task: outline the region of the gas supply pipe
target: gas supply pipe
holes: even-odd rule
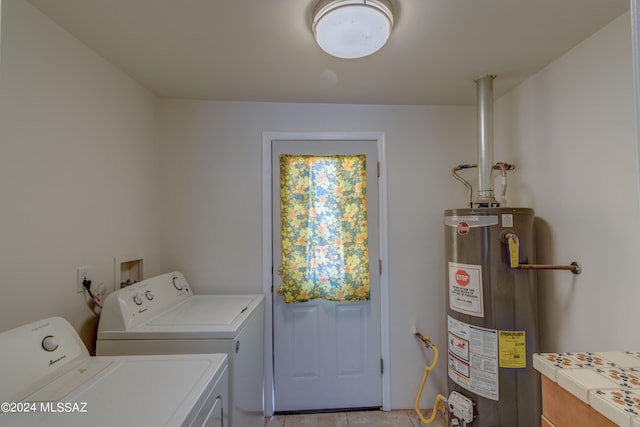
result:
[[[429,372],[435,368],[438,360],[439,352],[436,346],[432,344],[428,336],[425,336],[416,330],[414,334],[424,343],[426,347],[434,351],[434,358],[432,364],[425,367],[423,376],[415,402],[415,411],[424,425],[425,424],[429,424],[434,421],[438,410],[441,410],[444,415],[447,409],[446,404],[446,397],[440,394],[437,395],[432,412],[431,417],[427,419],[423,416],[421,411],[419,408],[419,401],[423,391]]]
[[[509,264],[511,268],[525,270],[568,270],[577,275],[582,272],[582,267],[576,260],[569,265],[553,265],[531,264],[523,264],[519,263],[519,241],[518,236],[514,233],[506,232],[503,237],[507,244]]]

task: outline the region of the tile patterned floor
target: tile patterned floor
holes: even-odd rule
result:
[[[395,410],[393,411],[375,411],[353,412],[334,413],[291,415],[280,415],[265,419],[265,427],[416,427],[423,426],[418,416],[414,411],[404,410]],[[446,427],[446,419],[439,413],[435,420],[430,425],[434,427]],[[424,415],[430,416],[430,413]]]

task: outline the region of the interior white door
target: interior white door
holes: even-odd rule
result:
[[[318,299],[296,304],[285,304],[283,297],[274,293],[273,305],[274,363],[274,412],[305,411],[373,407],[380,407],[382,403],[380,288],[379,261],[380,257],[378,200],[377,141],[287,141],[272,142],[272,203],[273,223],[272,227],[274,272],[273,279],[274,289],[283,283],[276,269],[282,264],[280,209],[279,154],[337,155],[344,154],[366,154],[366,179],[368,246],[371,290],[369,301],[346,302],[333,302]]]

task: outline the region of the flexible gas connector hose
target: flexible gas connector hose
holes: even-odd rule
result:
[[[513,170],[514,166],[510,164],[502,162],[498,162],[493,166],[492,171],[497,169],[501,171],[502,180],[500,206],[505,208],[507,205],[506,197],[507,183],[507,176],[506,172],[509,170]]]
[[[437,363],[439,352],[436,346],[431,343],[428,337],[423,336],[417,331],[416,334],[425,344],[428,348],[432,348],[434,352],[434,358],[432,364],[425,367],[425,368],[422,380],[415,402],[415,410],[421,421],[425,424],[429,424],[434,421],[438,410],[441,410],[444,415],[446,408],[445,403],[446,399],[442,394],[438,394],[435,401],[431,416],[429,419],[425,418],[419,408],[419,403],[429,372],[434,369]]]
[[[477,164],[461,164],[461,165],[454,167],[451,172],[454,178],[463,183],[467,189],[468,193],[469,205],[470,208],[473,207],[472,196],[472,187],[470,183],[459,175],[458,176],[457,172],[464,169],[475,168],[477,167]]]

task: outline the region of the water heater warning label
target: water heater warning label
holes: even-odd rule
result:
[[[467,324],[448,316],[448,375],[455,382],[466,389],[480,396],[494,400],[499,400],[498,361],[498,331]]]
[[[526,340],[525,331],[507,331],[499,330],[499,365],[503,368],[526,368]]]
[[[449,299],[450,309],[454,310],[458,312],[478,317],[484,317],[484,310],[482,284],[482,273],[480,265],[471,265],[448,262],[449,276]]]

